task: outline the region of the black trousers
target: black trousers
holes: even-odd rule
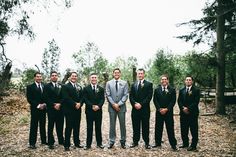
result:
[[[49,145],[53,145],[55,141],[53,133],[54,126],[55,124],[56,130],[59,145],[60,144],[64,144],[63,130],[64,122],[64,115],[62,111],[57,111],[51,110],[53,111],[48,111],[48,143]]]
[[[149,145],[149,131],[150,112],[146,111],[148,112],[144,112],[141,110],[136,110],[132,109],[131,117],[132,121],[133,133],[133,142],[134,144],[138,144],[138,143],[140,139],[140,134],[141,128],[142,126],[142,136],[144,141],[146,145]]]
[[[71,145],[71,144],[70,140],[71,136],[73,130],[73,137],[74,145],[77,146],[80,144],[79,134],[80,128],[81,114],[81,110],[71,113],[66,113],[65,116],[66,121],[65,136],[65,141],[64,146],[66,147],[70,147]]]
[[[102,112],[100,111],[95,112],[93,111],[89,111],[89,113],[86,113],[87,127],[87,137],[86,144],[87,146],[91,146],[92,142],[93,132],[93,121],[95,124],[95,133],[96,137],[97,145],[101,145],[102,143],[102,133],[101,129],[102,121]]]
[[[189,136],[188,138],[189,130],[190,130],[192,137],[191,147],[196,147],[198,142],[198,115],[191,115],[181,114],[180,117],[181,133],[181,137],[183,142],[183,146],[184,145],[188,146],[189,144]]]
[[[163,126],[165,122],[165,124],[166,128],[169,141],[170,145],[173,147],[177,145],[177,142],[175,137],[174,128],[174,122],[173,115],[172,113],[168,113],[165,115],[161,115],[159,111],[157,111],[156,114],[155,132],[155,141],[157,145],[161,145],[163,130]]]
[[[35,145],[37,140],[37,135],[38,125],[39,123],[40,134],[41,142],[42,144],[46,144],[46,131],[45,127],[46,121],[46,110],[34,110],[32,111],[31,109],[31,116],[30,127],[29,140],[29,144],[31,145]]]

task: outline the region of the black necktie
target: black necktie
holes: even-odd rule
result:
[[[116,79],[116,86],[115,84],[116,91],[117,93],[118,89],[118,81]]]
[[[189,91],[189,88],[187,87],[186,93],[190,92]]]
[[[141,88],[141,81],[139,81],[138,88],[139,91]]]
[[[95,95],[95,86],[93,84],[93,92]]]
[[[166,87],[164,86],[163,88],[163,92],[165,92],[166,91]]]
[[[40,83],[38,85],[38,89],[42,94],[42,89]]]

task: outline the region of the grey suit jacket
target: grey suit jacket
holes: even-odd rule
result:
[[[122,80],[118,80],[118,91],[116,91],[115,84],[116,84],[115,79],[111,79],[113,80],[108,81],[106,85],[106,96],[108,100],[108,111],[111,112],[117,112],[112,108],[112,104],[116,103],[119,104],[120,108],[120,112],[126,112],[126,107],[125,102],[127,101],[128,97],[128,93],[129,93],[128,89],[128,85],[126,81]]]

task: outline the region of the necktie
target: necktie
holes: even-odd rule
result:
[[[95,85],[93,85],[93,92],[95,95]]]
[[[164,85],[163,90],[163,92],[166,92],[166,87]]]
[[[139,91],[141,88],[141,81],[139,81],[138,88]]]
[[[190,92],[189,91],[189,88],[187,87],[186,93]]]
[[[42,94],[42,89],[40,83],[38,85],[38,89]]]
[[[117,93],[118,89],[118,81],[116,79],[116,86],[115,84],[116,91]]]

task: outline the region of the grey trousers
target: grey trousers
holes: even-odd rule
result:
[[[120,142],[121,144],[125,144],[126,140],[126,129],[125,116],[126,112],[109,112],[110,119],[110,123],[109,138],[109,142],[110,144],[114,144],[116,139],[116,120],[118,115],[118,117],[120,125],[120,136],[121,134]]]

